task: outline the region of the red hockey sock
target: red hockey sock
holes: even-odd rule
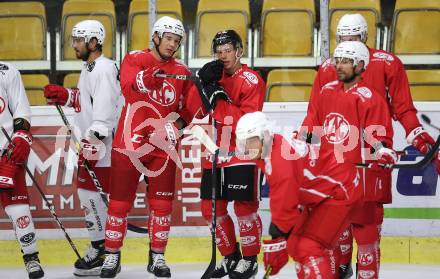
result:
[[[339,239],[338,246],[337,256],[338,262],[337,266],[349,264],[351,262],[352,256],[353,240],[353,236],[351,226],[348,229],[343,232]]]
[[[357,260],[358,264],[357,267],[358,279],[375,279],[379,278],[379,268],[380,248],[377,242],[373,244],[362,245],[358,245],[358,251]]]
[[[296,271],[298,279],[311,279],[334,278],[334,275],[332,274],[330,262],[328,254],[325,248],[317,242],[311,239],[303,237],[300,237],[296,243],[294,258],[296,265]]]
[[[107,217],[105,231],[105,247],[107,251],[114,252],[119,251],[123,245],[123,241],[127,230],[127,217],[128,213],[131,208],[131,204],[129,202],[125,201],[110,200]]]
[[[235,252],[236,248],[236,239],[234,225],[232,220],[229,215],[224,215],[226,216],[217,217],[216,235],[217,237],[217,246],[222,256],[226,256],[231,254]]]
[[[240,228],[240,232],[241,244],[243,256],[253,256],[257,255],[260,251],[262,230],[262,225],[260,217],[257,213],[253,213],[253,214],[245,216],[238,216],[238,223]]]
[[[172,201],[170,200],[148,199],[150,207],[150,212],[148,224],[149,231],[150,245],[152,251],[159,253],[164,253],[167,245],[169,235],[171,219],[172,205]]]

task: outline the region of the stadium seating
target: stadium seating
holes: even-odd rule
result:
[[[411,93],[413,101],[440,101],[440,69],[434,69],[432,70],[407,70],[407,73],[410,85]]]
[[[316,73],[316,71],[311,69],[275,69],[270,71],[267,78],[266,102],[284,102],[305,101],[309,100],[311,90]]]
[[[22,78],[23,82],[29,102],[31,106],[42,106],[46,105],[46,100],[43,93],[43,87],[48,84],[49,84],[49,80],[47,75],[41,74],[22,74]]]
[[[79,82],[80,73],[76,73],[77,72],[73,73],[69,73],[66,75],[65,76],[63,82],[63,86],[69,88],[77,88],[78,80]]]
[[[50,69],[50,60],[49,34],[46,29],[46,18],[44,5],[40,2],[0,2],[0,60],[13,60],[14,65],[20,70],[46,70]]]
[[[439,64],[440,46],[440,1],[436,0],[422,0],[418,1],[404,0],[396,0],[396,4],[394,14],[392,26],[392,35],[390,43],[390,51],[398,55],[437,55],[435,60],[430,57],[426,57],[426,59],[415,58],[414,64]],[[412,62],[403,60],[406,65]]]
[[[206,61],[212,57],[212,39],[218,31],[229,29],[234,29],[242,37],[244,48],[244,58],[249,56],[252,52],[249,48],[251,45],[251,31],[249,27],[250,23],[250,19],[249,0],[224,0],[220,1],[200,0],[198,4],[195,31],[194,35],[190,40],[190,51],[189,55],[190,59],[188,62],[189,66],[193,68],[200,68]],[[201,60],[196,60],[200,58],[205,58]]]
[[[337,24],[342,16],[347,13],[358,13],[364,16],[368,24],[368,36],[367,45],[374,48],[381,48],[380,41],[380,29],[378,26],[381,21],[381,11],[380,0],[329,0],[330,41],[330,52],[332,52],[336,46],[336,30]]]
[[[104,25],[106,32],[106,36],[103,48],[104,55],[112,59],[119,59],[119,46],[119,42],[116,40],[118,36],[116,36],[116,20],[114,4],[112,1],[96,0],[68,0],[64,2],[63,7],[61,21],[61,34],[60,42],[57,42],[57,48],[60,52],[57,58],[58,61],[71,60],[77,61],[74,51],[71,46],[71,32],[74,25],[78,22],[87,19],[94,19],[99,21]],[[78,70],[78,63],[59,64],[57,60],[57,69],[62,70]]]
[[[147,48],[151,39],[149,24],[149,18],[148,14],[149,0],[133,0],[130,4],[128,17],[127,36],[127,51],[143,49]],[[158,0],[156,3],[156,17],[157,19],[163,16],[170,16],[182,20],[181,4],[179,0]]]

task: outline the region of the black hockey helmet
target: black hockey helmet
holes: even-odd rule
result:
[[[212,42],[212,50],[214,54],[216,51],[217,46],[227,44],[229,43],[233,45],[235,49],[240,48],[238,47],[243,48],[242,40],[238,33],[236,31],[232,30],[224,30],[226,31],[221,31],[216,34]]]

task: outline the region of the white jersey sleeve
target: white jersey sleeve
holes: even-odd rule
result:
[[[23,118],[30,122],[31,112],[29,104],[21,77],[19,72],[12,64],[4,62],[0,62],[0,125],[5,128],[9,135],[12,135],[13,131],[13,118]],[[6,148],[7,140],[3,133],[0,133],[0,149]]]

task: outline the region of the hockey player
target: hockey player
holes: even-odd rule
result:
[[[48,104],[62,105],[73,107],[75,111],[74,126],[80,134],[76,138],[81,139],[81,147],[78,160],[77,192],[85,214],[85,221],[91,243],[82,262],[78,259],[74,265],[74,274],[78,276],[99,276],[104,260],[105,223],[107,218],[107,208],[84,165],[84,159],[87,159],[103,188],[104,193],[108,193],[110,169],[110,154],[114,131],[118,117],[118,103],[121,96],[118,77],[118,70],[116,64],[102,54],[102,48],[105,38],[105,27],[97,20],[84,20],[76,24],[72,30],[72,46],[75,51],[77,58],[85,62],[81,72],[77,88],[67,88],[54,84],[47,85],[44,89],[44,94],[47,99]]]
[[[25,172],[24,165],[29,155],[32,139],[30,121],[31,112],[19,71],[15,67],[8,63],[4,62],[0,62],[0,71],[1,75],[0,84],[0,99],[1,103],[0,116],[0,125],[5,128],[9,135],[12,135],[12,144],[8,144],[8,140],[2,133],[0,136],[0,144],[2,149],[0,163],[0,195],[1,205],[12,222],[16,237],[21,248],[26,269],[30,279],[42,278],[44,274],[38,255],[36,232],[30,210],[28,193],[25,180]]]
[[[211,278],[220,278],[229,274],[229,278],[240,278],[244,279],[253,277],[258,272],[257,255],[260,250],[262,227],[261,221],[257,211],[259,206],[260,172],[253,161],[240,161],[237,157],[227,158],[220,157],[217,164],[218,195],[216,203],[216,222],[217,246],[220,252],[224,257],[213,273]],[[226,30],[215,34],[212,44],[212,51],[217,59],[204,65],[198,74],[214,109],[211,116],[216,120],[217,142],[222,149],[233,151],[235,147],[235,135],[233,130],[239,118],[245,113],[262,110],[265,93],[265,84],[259,74],[240,62],[240,58],[243,54],[243,45],[240,36],[233,30]],[[212,220],[211,182],[212,176],[212,161],[203,159],[202,164],[203,172],[201,186],[201,206],[202,214],[209,225]],[[235,230],[233,222],[227,211],[227,205],[229,201],[234,201],[234,210],[238,220],[243,258],[236,244]]]
[[[154,45],[152,49],[131,52],[126,55],[121,66],[121,86],[125,101],[113,144],[112,157],[110,200],[106,225],[106,238],[105,242],[106,256],[104,265],[101,271],[101,278],[113,278],[120,269],[121,256],[120,252],[127,229],[127,215],[132,207],[141,172],[148,177],[147,197],[149,208],[148,228],[150,242],[148,272],[163,279],[171,277],[170,269],[166,264],[164,255],[169,235],[174,194],[176,166],[178,162],[176,146],[179,137],[178,130],[190,123],[196,110],[201,107],[198,95],[191,99],[191,104],[187,104],[193,83],[189,81],[156,77],[156,74],[164,72],[169,74],[190,75],[189,69],[174,59],[173,55],[179,48],[185,36],[184,28],[180,20],[165,16],[157,20],[153,27],[151,34]],[[194,105],[198,108],[191,111],[187,105]]]
[[[346,42],[339,43],[333,54],[338,81],[332,81],[323,86],[318,97],[311,99],[307,116],[309,120],[308,127],[310,133],[319,135],[323,131],[312,131],[314,126],[322,127],[324,134],[330,134],[328,142],[335,145],[334,155],[352,163],[361,162],[366,158],[375,162],[375,169],[384,170],[378,165],[383,164],[393,164],[397,159],[395,152],[391,149],[393,133],[391,127],[391,120],[388,114],[382,114],[387,109],[387,105],[382,96],[368,85],[363,79],[361,75],[369,64],[369,53],[367,48],[362,42]],[[367,202],[365,202],[362,209],[357,210],[353,220],[361,215],[366,219],[370,217],[370,222],[374,221],[374,214],[361,214],[365,209]],[[339,144],[350,135],[351,140],[358,139],[343,145]],[[359,249],[362,251],[365,242],[359,242]],[[365,195],[364,199],[368,201],[368,192],[364,189]],[[372,141],[371,136],[375,137],[379,142]],[[374,158],[369,154],[370,150],[374,152]],[[321,149],[326,146],[321,141]]]
[[[412,145],[424,155],[434,143],[433,139],[422,127],[416,115],[417,111],[413,104],[406,74],[402,63],[399,58],[385,51],[369,48],[370,60],[368,68],[362,75],[363,79],[371,88],[376,90],[388,103],[389,110],[387,112],[404,127],[408,143]],[[388,170],[365,170],[367,199],[366,210],[371,214],[376,214],[376,223],[365,220],[358,220],[359,224],[354,225],[357,242],[366,243],[359,251],[358,256],[358,264],[363,256],[368,255],[373,258],[373,263],[367,265],[361,264],[357,266],[359,271],[370,273],[374,272],[376,277],[379,271],[380,251],[379,243],[380,239],[380,230],[383,219],[383,203],[391,203],[391,175]],[[339,20],[337,28],[337,42],[350,41],[360,41],[366,44],[368,25],[361,14],[346,14]],[[320,89],[329,82],[337,79],[337,72],[335,67],[328,59],[321,66],[315,79],[310,99],[319,98]],[[341,271],[349,277],[352,272],[350,266],[352,246],[352,235],[350,229],[344,235],[341,245],[342,259]],[[440,162],[437,158],[437,169],[440,174]],[[303,125],[307,125],[307,116]],[[341,278],[344,278],[342,273]]]
[[[303,142],[298,140],[287,140],[279,134],[272,134],[269,122],[263,112],[256,112],[243,115],[237,123],[236,136],[238,150],[247,152],[258,161],[257,165],[265,173],[270,189],[270,208],[272,220],[269,229],[272,240],[263,240],[264,260],[266,269],[271,266],[271,275],[276,275],[283,266],[288,262],[288,254],[296,261],[296,270],[298,278],[334,278],[331,269],[331,262],[327,250],[332,248],[336,245],[339,236],[349,223],[349,219],[355,207],[361,200],[362,191],[360,191],[359,175],[354,165],[348,162],[338,163],[332,153],[328,152],[317,158],[313,153],[313,149]]]

